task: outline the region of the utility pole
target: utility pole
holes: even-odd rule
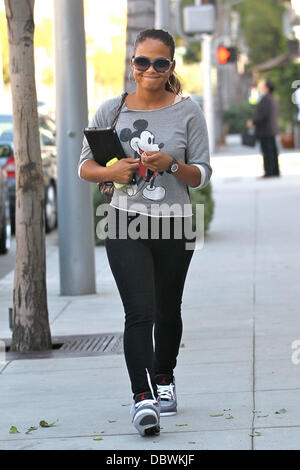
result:
[[[180,16],[180,0],[177,0],[177,10],[176,14],[177,18],[177,28],[178,32],[186,41],[191,42],[201,41],[202,51],[203,83],[203,96],[204,108],[203,110],[206,119],[209,141],[210,150],[213,154],[215,146],[214,123],[214,111],[212,85],[211,74],[211,67],[212,63],[211,59],[212,53],[212,37],[214,30],[214,6],[209,4],[202,5],[202,0],[195,0],[194,6],[190,5],[184,8],[184,26],[185,32],[182,31]]]
[[[202,47],[202,53],[203,75],[203,97],[204,113],[206,120],[208,132],[210,151],[213,154],[215,146],[214,123],[214,111],[213,96],[211,74],[211,69],[212,63],[211,59],[212,53],[212,34],[203,34],[201,43]]]
[[[202,57],[203,75],[203,109],[206,120],[207,127],[209,140],[210,152],[213,153],[215,145],[214,130],[214,115],[213,96],[211,74],[211,67],[212,63],[211,59],[212,49],[212,34],[203,34],[201,38]],[[202,0],[195,0],[195,6],[202,6]]]
[[[155,28],[158,29],[163,29],[169,31],[167,32],[171,32],[171,26],[170,5],[170,0],[155,0]]]
[[[82,146],[83,130],[88,124],[85,35],[84,23],[83,0],[54,0],[55,24],[56,85],[56,112],[57,134],[58,172],[58,223],[59,243],[60,295],[81,295],[95,293],[94,229],[91,185],[79,179],[77,167]]]

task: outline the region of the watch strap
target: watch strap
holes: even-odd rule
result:
[[[167,171],[167,173],[172,174],[171,169],[172,165],[175,163],[177,163],[177,161],[175,157],[172,157],[172,161]]]

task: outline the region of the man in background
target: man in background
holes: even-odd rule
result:
[[[247,121],[247,126],[251,127],[255,126],[255,136],[259,139],[264,162],[264,173],[263,177],[276,177],[280,176],[278,160],[278,151],[276,141],[276,136],[278,132],[278,128],[279,106],[277,100],[273,97],[274,85],[269,79],[266,79],[261,86],[262,97],[257,105],[255,115],[252,121]]]

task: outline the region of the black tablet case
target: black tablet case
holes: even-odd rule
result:
[[[90,147],[93,155],[96,162],[103,166],[105,166],[108,161],[115,157],[119,159],[126,158],[126,156],[123,149],[116,131],[114,127],[108,128],[88,128],[84,129],[84,134],[86,137]]]

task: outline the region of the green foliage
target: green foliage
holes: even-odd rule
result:
[[[228,133],[241,133],[246,129],[246,121],[253,118],[256,106],[248,103],[247,101],[236,104],[224,112],[224,122],[228,127]]]
[[[204,227],[205,231],[208,230],[210,224],[213,217],[214,209],[214,201],[212,195],[212,188],[210,182],[205,188],[201,189],[197,189],[189,188],[190,199],[193,209],[193,214],[195,214],[195,204],[204,204]],[[93,184],[93,202],[94,220],[94,224],[95,242],[96,246],[103,245],[104,241],[97,236],[96,231],[97,225],[103,217],[106,217],[106,213],[104,216],[97,216],[96,213],[97,207],[101,204],[105,202],[96,184]],[[193,215],[193,224],[195,229],[195,215]]]
[[[212,194],[212,187],[210,182],[205,188],[199,189],[194,189],[189,187],[189,191],[191,203],[193,208],[193,226],[195,229],[195,204],[204,204],[204,230],[207,231],[212,220],[214,212],[214,202]]]
[[[201,59],[201,45],[200,41],[198,42],[193,42],[188,44],[186,48],[186,50],[183,56],[183,60],[184,64],[200,63]]]
[[[200,65],[195,63],[190,65],[179,64],[176,68],[177,76],[182,84],[183,94],[194,94],[203,95],[203,84],[201,70]]]
[[[53,46],[53,24],[52,20],[48,19],[43,19],[35,26],[34,41],[34,47],[37,48],[41,47],[45,49],[48,57],[52,57],[54,53]]]
[[[117,95],[123,91],[123,80],[125,69],[126,46],[125,37],[119,36],[112,37],[112,50],[108,52],[101,48],[96,51],[93,61],[95,73],[95,79],[96,83],[109,90],[110,95]]]
[[[240,15],[240,23],[249,51],[250,66],[259,64],[279,55],[286,52],[287,47],[287,43],[283,33],[283,23],[282,19],[284,10],[284,6],[279,3],[278,0],[246,0],[235,7]]]
[[[54,71],[52,67],[46,67],[43,69],[42,76],[42,82],[47,86],[53,86],[54,82]]]
[[[8,44],[7,25],[6,16],[4,12],[0,12],[0,31],[1,35],[0,38],[0,42],[1,46],[0,51],[2,54],[3,80],[5,84],[6,84],[10,82],[9,73],[9,61]]]
[[[52,57],[54,52],[53,51],[53,25],[51,19],[44,19],[37,25],[35,25],[34,40],[34,47],[37,48],[41,47],[45,48],[48,57]],[[4,84],[8,84],[10,82],[9,65],[9,50],[8,45],[7,26],[7,22],[5,13],[1,11],[0,16],[1,42],[2,57],[3,75]],[[48,67],[43,76],[43,80],[46,85],[53,85],[54,79],[53,70]]]
[[[298,108],[292,101],[292,95],[295,90],[291,88],[293,81],[300,79],[300,64],[295,64],[291,63],[285,66],[277,67],[265,74],[265,78],[268,77],[273,81],[275,85],[275,89],[274,94],[278,99],[280,108],[280,126],[284,131],[287,125],[296,123],[297,119]]]
[[[199,63],[201,60],[201,43],[202,42],[198,41],[197,42],[193,42],[185,44],[185,52],[183,55],[183,62],[184,64],[188,64]],[[190,6],[188,5],[194,6],[195,3],[194,0],[181,0],[180,7],[181,5],[181,12],[185,6]],[[176,34],[175,39],[176,46],[181,46],[183,41],[184,42],[180,36]],[[183,30],[183,20],[181,15],[181,26]]]

